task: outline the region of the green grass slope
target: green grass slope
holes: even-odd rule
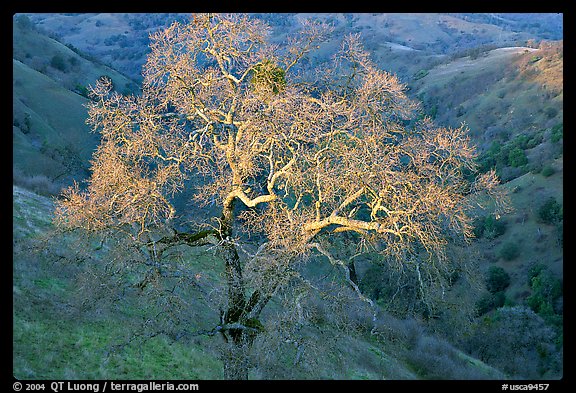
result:
[[[218,379],[222,377],[221,364],[214,353],[204,348],[204,343],[207,339],[201,337],[194,341],[185,343],[175,343],[161,336],[150,339],[142,345],[120,346],[128,341],[129,333],[136,329],[140,320],[129,307],[117,312],[83,312],[78,308],[77,285],[74,278],[77,268],[72,264],[55,263],[53,258],[45,256],[66,252],[67,246],[64,239],[55,249],[44,249],[43,236],[50,230],[53,205],[52,200],[13,185],[13,358],[14,363],[13,376],[19,379]]]
[[[26,184],[34,182],[29,178],[43,178],[45,183],[57,183],[50,188],[55,189],[65,184],[69,184],[73,178],[79,180],[85,177],[91,156],[98,142],[98,135],[91,133],[85,122],[87,115],[85,105],[87,101],[87,86],[95,83],[99,77],[106,75],[112,79],[116,90],[126,93],[133,92],[136,86],[130,79],[102,64],[89,60],[70,48],[36,30],[31,23],[16,17],[13,27],[13,167],[19,181]]]
[[[142,313],[137,307],[146,307],[135,298],[117,307],[86,310],[78,300],[78,283],[75,278],[80,268],[75,264],[62,264],[57,255],[66,255],[72,240],[67,237],[45,243],[43,239],[51,228],[53,201],[14,185],[13,190],[13,375],[19,379],[222,379],[222,365],[217,352],[220,337],[199,336],[174,341],[163,335],[125,345],[142,322]],[[377,335],[370,335],[368,325],[359,318],[354,328],[343,329],[328,316],[323,320],[317,319],[302,330],[298,339],[302,344],[302,351],[297,351],[291,343],[272,337],[257,341],[252,359],[255,365],[250,374],[251,379],[499,379],[504,374],[458,350],[448,343],[425,333],[416,324],[391,318],[382,320]],[[211,258],[193,253],[189,255],[204,276],[215,262]],[[213,322],[211,312],[198,309],[195,318],[199,326],[189,326],[190,331]],[[274,318],[262,322],[273,335]],[[274,301],[267,315],[274,316],[279,303]]]
[[[497,265],[505,269],[511,276],[511,284],[506,294],[514,303],[522,304],[530,293],[528,274],[530,268],[539,264],[544,264],[556,277],[563,278],[563,248],[561,244],[561,234],[562,228],[555,223],[543,222],[539,214],[539,210],[550,197],[563,206],[563,166],[561,158],[553,161],[555,173],[547,177],[541,174],[527,173],[512,180],[505,184],[505,188],[509,190],[514,211],[502,218],[507,224],[505,233],[493,240],[481,239],[479,247],[484,255],[488,265]],[[508,244],[515,244],[518,248],[517,256],[509,260],[502,257],[502,247]]]
[[[463,123],[469,126],[473,143],[477,146],[480,154],[478,160],[481,170],[495,169],[505,188],[509,191],[513,211],[489,222],[488,215],[481,218],[493,228],[486,229],[470,247],[470,252],[478,252],[480,265],[485,274],[496,267],[502,268],[510,278],[509,286],[502,292],[492,297],[493,307],[518,305],[529,306],[562,336],[562,295],[555,289],[563,280],[563,41],[543,42],[538,48],[513,47],[491,50],[472,57],[459,58],[444,64],[440,64],[428,70],[423,77],[411,83],[412,88],[424,103],[425,111],[439,123],[455,127]],[[535,272],[543,268],[547,272],[534,281]],[[487,297],[482,298],[485,307]],[[494,233],[494,227],[501,228]]]
[[[17,60],[13,60],[13,167],[31,175],[41,174],[52,180],[82,174],[98,141],[96,135],[91,133],[85,122],[87,114],[84,104],[86,99],[64,88],[48,77],[34,70]]]
[[[137,81],[141,78],[141,67],[145,60],[149,42],[148,35],[161,26],[167,27],[179,14],[115,13],[93,13],[71,14],[38,13],[27,15],[42,29],[60,37],[62,41],[110,66]],[[190,14],[180,14],[181,17],[187,18]]]

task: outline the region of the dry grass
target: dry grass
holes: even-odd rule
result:
[[[519,69],[526,75],[527,79],[536,83],[557,94],[563,93],[563,41],[553,41],[542,43],[538,50],[532,51],[528,53],[524,53],[516,62]]]

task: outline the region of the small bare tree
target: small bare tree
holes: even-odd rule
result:
[[[267,43],[268,25],[241,15],[205,15],[195,15],[189,24],[176,23],[151,35],[150,53],[143,70],[142,95],[126,97],[112,91],[110,80],[100,79],[92,89],[88,123],[101,134],[101,142],[93,157],[91,177],[83,190],[77,186],[66,190],[57,206],[56,221],[63,229],[80,228],[87,233],[105,233],[111,247],[133,250],[142,257],[124,258],[117,270],[139,272],[138,288],[169,279],[198,286],[186,261],[175,263],[169,250],[210,245],[218,250],[225,272],[226,294],[219,300],[220,320],[207,334],[220,333],[228,342],[224,362],[225,379],[247,379],[246,355],[261,326],[258,317],[277,291],[289,281],[296,262],[316,254],[344,268],[347,282],[365,300],[358,287],[353,264],[334,257],[325,240],[347,235],[356,242],[402,261],[421,250],[437,262],[445,260],[443,249],[450,234],[471,238],[470,210],[477,196],[488,193],[501,201],[494,172],[479,176],[472,183],[465,175],[475,171],[475,154],[464,126],[455,129],[435,127],[430,120],[412,121],[419,107],[406,96],[406,87],[394,76],[377,68],[354,34],[346,37],[331,63],[304,74],[300,61],[328,35],[329,27],[307,21],[297,37],[281,47]],[[199,222],[194,230],[175,229],[173,222],[191,212],[176,212],[172,197],[194,181],[196,186],[192,201],[199,208],[192,213],[219,211],[212,221]],[[176,306],[173,300],[162,303],[164,309]]]

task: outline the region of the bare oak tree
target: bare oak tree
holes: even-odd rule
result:
[[[187,24],[176,23],[151,35],[150,53],[143,70],[142,94],[125,97],[113,91],[110,80],[100,79],[92,89],[88,122],[101,136],[101,142],[92,159],[91,177],[84,188],[76,186],[65,191],[57,206],[56,221],[63,229],[81,228],[87,233],[105,233],[117,240],[110,246],[135,250],[143,258],[125,258],[119,268],[141,273],[137,286],[142,288],[165,279],[187,279],[193,285],[192,273],[186,263],[178,264],[168,257],[172,248],[214,246],[224,267],[226,292],[220,302],[220,321],[205,333],[222,335],[227,341],[224,378],[247,379],[246,353],[260,330],[259,316],[277,291],[287,283],[297,261],[324,257],[344,270],[346,281],[364,301],[372,302],[359,291],[353,264],[336,258],[325,240],[347,235],[357,243],[402,261],[419,252],[430,257],[422,262],[436,264],[446,260],[444,250],[449,236],[472,237],[470,211],[485,193],[502,202],[495,173],[481,175],[471,182],[469,174],[475,172],[475,153],[464,126],[454,129],[435,126],[430,120],[414,120],[419,106],[407,97],[406,88],[395,76],[377,68],[355,35],[347,36],[332,61],[305,73],[301,61],[330,34],[328,26],[307,21],[296,38],[279,47],[268,42],[269,27],[260,21],[235,15],[197,15]],[[219,210],[213,221],[204,220],[193,230],[175,229],[174,221],[192,212],[177,212],[172,197],[193,183],[195,187],[192,200],[198,212]],[[170,300],[161,306],[168,309],[176,304]]]

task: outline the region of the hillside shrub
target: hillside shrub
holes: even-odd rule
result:
[[[509,165],[513,167],[520,167],[527,164],[528,160],[525,151],[518,147],[513,147],[510,151],[508,155],[508,165]]]
[[[479,172],[481,173],[485,173],[492,169],[496,166],[496,163],[493,156],[489,155],[491,154],[481,154],[477,161],[478,163]]]
[[[539,378],[557,378],[562,376],[562,358],[561,353],[556,344],[558,336],[554,331],[542,318],[527,307],[521,306],[499,308],[493,315],[486,315],[476,326],[472,333],[463,343],[464,349],[473,356],[494,367],[505,372],[509,377],[534,379]]]
[[[478,238],[484,237],[488,239],[493,239],[498,237],[504,234],[506,230],[506,222],[502,219],[496,219],[494,215],[491,214],[484,217],[477,217],[473,223],[473,231],[474,235]]]
[[[73,45],[69,43],[68,43],[64,45],[74,52],[80,55],[82,55],[81,51]]]
[[[547,165],[542,168],[541,173],[544,177],[548,177],[554,174],[555,172],[554,168],[550,165]]]
[[[414,74],[413,78],[414,80],[418,80],[422,78],[423,78],[428,75],[429,71],[427,70],[422,69],[420,70]]]
[[[22,133],[27,134],[31,131],[31,117],[29,113],[24,113],[24,118],[22,124],[19,119],[15,117],[13,119],[13,125],[17,127],[19,127],[22,132]]]
[[[547,117],[551,119],[557,116],[558,112],[558,111],[556,108],[552,107],[548,107],[545,109],[545,113]]]
[[[551,129],[551,135],[550,140],[555,143],[559,142],[563,137],[563,123],[559,123]]]
[[[429,115],[432,119],[436,119],[438,111],[438,106],[435,102],[431,107],[429,111]]]
[[[477,316],[481,316],[487,313],[493,309],[494,309],[492,299],[493,294],[487,293],[480,297],[480,298],[476,303]]]
[[[73,67],[75,67],[79,65],[79,62],[77,58],[72,56],[68,58],[68,60],[69,64]]]
[[[543,133],[541,132],[537,132],[539,133],[534,134],[528,141],[526,145],[526,149],[531,149],[541,144],[543,140]]]
[[[50,62],[50,66],[54,68],[63,72],[66,72],[68,68],[67,64],[63,57],[58,54],[53,56]]]
[[[465,110],[463,106],[461,105],[460,104],[457,108],[456,117],[461,117],[465,114]]]
[[[538,218],[540,222],[551,225],[558,222],[562,220],[563,216],[563,210],[562,205],[558,203],[554,197],[549,197],[540,207],[538,210]]]
[[[531,290],[531,294],[526,299],[526,305],[533,311],[545,320],[548,324],[554,328],[558,336],[557,343],[560,346],[562,342],[563,330],[563,285],[562,280],[553,275],[544,264],[538,264],[531,267],[528,272],[528,284]]]
[[[529,162],[525,149],[532,149],[542,143],[543,139],[543,130],[530,135],[520,134],[513,139],[503,143],[499,141],[493,141],[489,149],[480,155],[477,160],[479,167],[479,171],[483,173],[491,169],[496,169],[499,176],[502,176],[502,171],[509,166],[510,178],[514,178],[524,173],[529,169],[526,166]],[[530,170],[534,173],[538,173],[542,168],[541,163],[536,162],[531,164]],[[513,168],[520,168],[518,170]]]
[[[505,291],[499,291],[492,293],[487,293],[480,297],[480,298],[476,303],[476,308],[477,316],[481,316],[491,311],[504,306],[506,302]]]
[[[520,149],[525,150],[528,146],[529,141],[530,139],[527,135],[523,134],[519,134],[510,142],[511,146],[517,147]]]
[[[484,230],[484,217],[477,217],[473,222],[473,233],[476,238],[479,238],[483,236]]]
[[[479,156],[477,161],[479,166],[479,171],[484,173],[491,169],[496,169],[497,173],[501,178],[503,174],[501,171],[507,167],[511,170],[515,168],[519,168],[519,170],[513,170],[511,173],[513,179],[525,172],[525,165],[528,164],[528,159],[524,150],[528,146],[529,140],[527,136],[519,136],[514,139],[503,144],[498,141],[494,141],[488,150]]]
[[[501,166],[500,161],[502,146],[499,141],[495,141],[491,144],[490,148],[478,157],[479,171],[484,173],[494,168]]]
[[[504,291],[510,284],[510,277],[508,273],[501,267],[497,266],[491,266],[488,271],[486,278],[486,287],[489,292],[493,294],[497,292]]]
[[[504,234],[506,230],[506,222],[502,219],[497,219],[494,215],[490,214],[485,218],[484,227],[484,236],[489,239],[493,239],[500,236]]]
[[[516,243],[512,242],[507,242],[503,244],[498,253],[498,256],[503,259],[507,261],[509,261],[513,260],[518,257],[520,253],[520,249]]]
[[[556,312],[561,311],[554,308],[559,298],[563,296],[563,289],[561,280],[553,276],[549,269],[543,268],[535,276],[530,279],[529,285],[532,291],[531,295],[526,300],[527,305],[535,312],[539,314],[546,319],[548,319],[552,322],[554,321],[553,317]]]
[[[80,84],[76,84],[74,90],[76,93],[86,98],[89,98],[89,91],[87,87]]]
[[[528,269],[528,278],[527,283],[530,287],[533,278],[537,276],[545,269],[546,269],[546,265],[542,264],[543,263],[539,263],[532,266]]]

